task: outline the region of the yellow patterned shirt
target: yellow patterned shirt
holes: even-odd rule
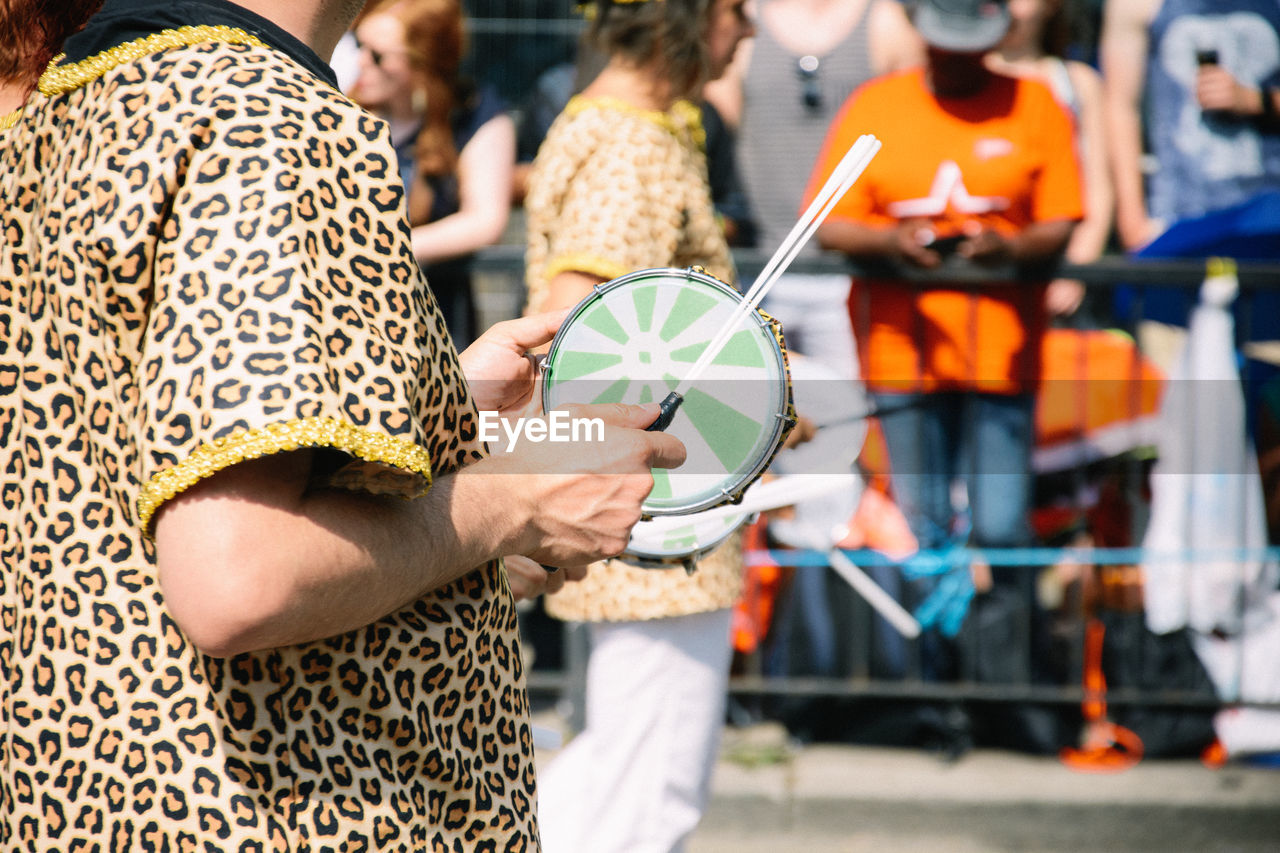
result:
[[[610,279],[646,268],[703,266],[712,276],[731,283],[735,278],[728,247],[715,215],[708,187],[698,108],[682,100],[667,113],[634,108],[614,99],[577,97],[573,98],[548,132],[533,166],[526,203],[528,311],[536,313],[545,299],[548,282],[561,271],[574,270]]]

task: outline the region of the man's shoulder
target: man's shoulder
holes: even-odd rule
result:
[[[1016,92],[1014,102],[1020,115],[1032,117],[1028,120],[1039,121],[1049,120],[1045,116],[1061,116],[1065,121],[1072,118],[1071,110],[1054,91],[1049,82],[1043,79],[1027,76],[1010,76],[1001,78]]]
[[[926,91],[923,85],[923,70],[919,67],[912,67],[872,77],[853,91],[844,105],[844,111],[871,112],[876,115],[897,114],[922,100]]]
[[[250,117],[262,123],[307,117],[314,123],[331,123],[368,115],[328,82],[283,52],[259,43],[210,40],[184,44],[154,44],[132,43],[88,57],[81,61],[52,66],[40,79],[40,90],[54,98],[91,85],[98,80],[109,81],[109,87],[87,93],[85,103],[111,103],[133,115],[145,114],[149,124],[188,124],[196,120],[210,124]]]
[[[176,50],[157,58],[154,64],[130,81],[149,93],[147,109],[155,119],[164,111],[156,108],[158,93],[164,92],[162,101],[182,106],[170,111],[172,120],[186,124],[195,121],[213,128],[257,127],[262,134],[286,145],[291,138],[300,142],[318,135],[333,134],[336,140],[345,140],[342,147],[351,149],[358,138],[371,142],[386,134],[385,123],[351,101],[347,96],[284,53],[265,46],[209,43]],[[252,145],[252,139],[239,137],[227,140],[232,144]]]
[[[918,98],[925,90],[923,84],[923,68],[918,66],[893,71],[872,77],[854,90],[851,98],[861,100],[874,99],[879,102],[900,98]]]

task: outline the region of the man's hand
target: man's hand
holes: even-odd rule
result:
[[[1210,64],[1200,66],[1195,80],[1195,93],[1202,110],[1208,112],[1229,113],[1243,117],[1259,116],[1264,111],[1261,100],[1262,92],[1258,89],[1247,86],[1238,81],[1232,74],[1220,65]]]
[[[932,269],[940,265],[943,259],[940,253],[929,247],[936,237],[928,219],[913,218],[901,221],[889,234],[889,256],[897,258],[909,265],[923,269]]]
[[[505,416],[515,417],[540,414],[540,401],[537,394],[538,376],[535,360],[528,352],[551,341],[568,312],[561,310],[515,319],[494,324],[460,355],[460,362],[477,408],[483,411],[496,411]]]
[[[515,499],[519,511],[514,516],[527,522],[517,525],[516,538],[505,552],[525,555],[544,565],[563,567],[579,566],[621,553],[629,541],[630,530],[641,518],[641,505],[653,487],[652,467],[673,468],[683,463],[686,449],[678,439],[666,433],[643,431],[660,413],[657,403],[636,406],[600,405],[565,407],[573,419],[599,418],[604,424],[603,440],[568,442],[518,442],[509,453],[500,452],[459,472],[464,476],[486,477],[486,489],[499,488],[506,497]]]
[[[1006,262],[1012,259],[1012,251],[1009,240],[997,230],[975,223],[967,223],[964,232],[965,238],[958,245],[956,251],[958,256],[982,265],[994,265]]]
[[[585,577],[588,570],[587,566],[572,567],[550,571],[545,567],[530,558],[519,555],[512,555],[504,558],[509,585],[516,600],[529,600],[543,594],[552,594],[560,590],[566,583],[579,581]]]

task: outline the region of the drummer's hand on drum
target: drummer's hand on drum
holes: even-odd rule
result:
[[[509,585],[516,600],[529,600],[543,594],[552,594],[560,590],[568,582],[576,582],[585,577],[588,569],[585,565],[550,571],[545,567],[530,558],[519,555],[513,555],[504,558]]]
[[[656,403],[640,405],[598,405],[568,406],[565,410],[571,419],[599,419],[604,423],[603,440],[518,442],[510,452],[498,452],[490,463],[501,467],[505,473],[522,475],[519,481],[510,481],[528,519],[512,553],[520,553],[548,566],[573,567],[620,554],[627,545],[632,527],[641,519],[641,505],[654,486],[651,468],[676,468],[685,461],[685,447],[677,438],[665,433],[643,431],[661,411]]]
[[[530,351],[551,341],[567,314],[567,310],[558,310],[515,319],[494,324],[460,355],[459,359],[477,408],[483,411],[494,411],[510,417],[540,414],[536,359],[528,355]]]
[[[793,448],[812,440],[817,433],[817,427],[813,420],[803,415],[798,415],[795,426],[788,435],[782,446],[785,449]]]

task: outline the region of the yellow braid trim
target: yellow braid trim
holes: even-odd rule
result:
[[[682,131],[687,131],[698,149],[705,152],[706,140],[705,129],[702,124],[700,107],[687,100],[676,101],[668,112],[640,107],[613,96],[601,96],[591,97],[576,95],[565,105],[564,112],[574,115],[589,109],[611,110],[632,115],[659,126],[673,136],[679,138]]]
[[[179,464],[155,474],[144,486],[137,502],[141,529],[147,530],[153,515],[163,503],[208,477],[239,462],[306,447],[325,447],[337,449],[364,461],[378,463],[421,475],[426,481],[425,492],[431,485],[431,460],[426,450],[413,442],[364,429],[334,418],[313,417],[272,424],[261,428],[242,430],[200,446]]]
[[[55,57],[40,78],[37,89],[46,96],[52,97],[80,87],[102,76],[116,67],[168,49],[191,46],[215,41],[233,44],[244,44],[262,47],[267,46],[259,38],[241,29],[222,25],[198,25],[163,31],[116,46],[78,62],[67,65],[60,65],[66,54]]]
[[[559,256],[550,260],[545,266],[542,276],[543,281],[549,281],[559,274],[565,272],[577,272],[597,276],[607,281],[614,279],[633,271],[618,263],[599,256],[582,253],[576,253]]]

